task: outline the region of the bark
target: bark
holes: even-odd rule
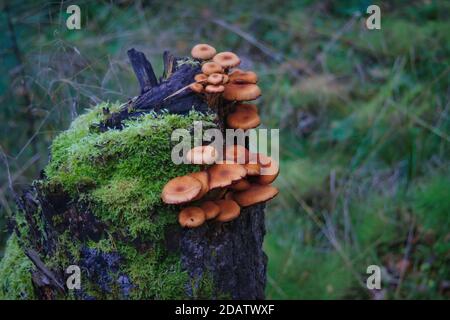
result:
[[[209,298],[229,297],[235,299],[263,299],[266,279],[266,270],[267,258],[262,248],[265,231],[264,218],[264,204],[243,209],[240,218],[228,223],[209,222],[198,228],[192,229],[182,229],[178,225],[167,229],[164,243],[168,251],[179,252],[182,266],[188,273],[194,283],[207,274],[213,278],[214,289]],[[108,227],[97,220],[90,210],[90,204],[69,197],[63,190],[47,188],[35,183],[25,191],[18,200],[19,209],[24,213],[29,232],[26,236],[30,240],[25,252],[36,268],[31,277],[39,297],[43,299],[50,299],[67,295],[64,270],[48,267],[42,261],[42,257],[56,254],[56,236],[68,230],[71,236],[83,242],[99,238]],[[158,83],[150,64],[143,54],[132,49],[129,53],[132,64],[141,87],[141,95],[131,101],[118,112],[114,113],[104,110],[109,117],[99,125],[100,131],[112,128],[120,129],[124,120],[141,115],[152,110],[158,112],[164,109],[174,113],[185,113],[194,108],[201,111],[207,110],[208,106],[203,98],[187,89],[168,99],[167,97],[185,87],[192,82],[195,74],[199,73],[200,67],[181,63],[185,58],[175,58],[169,52],[164,53],[164,74]],[[52,219],[56,214],[63,218],[64,223],[55,226]],[[186,297],[195,297],[191,286],[186,286]],[[91,275],[100,274],[102,270],[94,270]],[[90,270],[95,267],[88,265],[81,265]],[[137,246],[146,246],[140,242]]]

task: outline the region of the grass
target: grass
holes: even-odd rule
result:
[[[251,2],[233,1],[192,1],[167,4],[157,1],[147,5],[125,1],[120,4],[80,2],[84,21],[82,31],[69,31],[64,26],[65,12],[57,5],[32,5],[12,4],[10,12],[24,60],[28,89],[32,94],[33,108],[26,108],[18,74],[11,71],[19,64],[13,53],[10,33],[1,35],[7,49],[0,53],[5,62],[1,67],[0,95],[1,146],[7,157],[14,186],[18,189],[36,177],[47,161],[48,147],[55,136],[69,125],[73,115],[100,101],[123,101],[139,91],[125,54],[128,48],[135,47],[147,53],[158,75],[162,72],[161,53],[167,48],[179,55],[187,55],[193,43],[208,42],[220,50],[233,50],[241,56],[244,69],[254,69],[259,75],[263,96],[258,102],[264,127],[280,128],[281,174],[276,183],[282,192],[268,207],[265,249],[269,258],[267,297],[278,299],[386,298],[391,299],[425,298],[448,299],[450,244],[449,230],[450,188],[450,128],[448,99],[450,62],[449,5],[443,1],[404,1],[382,5],[382,30],[369,32],[364,26],[364,13],[368,1],[351,0],[345,5],[339,2],[289,1],[259,1],[256,13]],[[365,288],[366,269],[369,264],[381,265],[383,274],[382,291],[376,295]],[[0,171],[0,217],[15,208],[8,190],[6,171]],[[0,17],[1,26],[6,30],[7,15],[3,12]],[[30,114],[34,115],[33,134],[29,134]]]

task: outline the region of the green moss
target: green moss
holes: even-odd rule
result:
[[[159,240],[162,236],[162,229],[168,224],[176,222],[173,209],[161,205],[160,194],[163,186],[171,178],[197,170],[194,166],[172,164],[171,156],[172,142],[169,140],[174,129],[191,129],[195,121],[205,121],[210,123],[211,117],[192,112],[189,116],[166,114],[159,115],[149,114],[132,121],[127,121],[124,130],[109,130],[103,133],[89,131],[89,127],[102,118],[101,109],[109,106],[102,104],[75,120],[69,129],[56,138],[51,149],[52,159],[45,171],[48,178],[47,184],[59,184],[72,195],[85,198],[95,204],[94,214],[101,220],[107,223],[111,232],[119,232],[132,238],[143,237],[148,239]],[[117,109],[117,105],[110,105],[109,109]]]
[[[129,263],[122,268],[123,272],[128,275],[135,286],[131,293],[131,299],[175,299],[186,298],[186,285],[188,281],[188,276],[186,272],[181,269],[181,265],[179,257],[174,254],[169,254],[160,246],[156,246],[144,252],[138,252],[133,246],[125,244],[121,244],[119,250],[121,254]]]
[[[109,253],[118,252],[121,257],[119,274],[125,274],[131,281],[133,288],[130,292],[130,299],[168,299],[185,298],[188,275],[181,268],[179,256],[175,253],[170,253],[165,250],[163,242],[167,227],[176,223],[177,207],[164,205],[160,198],[161,191],[166,182],[174,177],[197,171],[199,167],[188,165],[175,165],[171,159],[172,145],[179,143],[169,141],[174,129],[192,129],[195,121],[203,121],[206,127],[212,127],[212,116],[192,112],[187,116],[168,114],[148,114],[126,122],[123,130],[109,130],[102,133],[89,129],[103,117],[102,108],[117,109],[119,104],[101,104],[75,120],[67,131],[63,132],[55,139],[51,148],[52,159],[45,169],[47,178],[44,182],[46,188],[62,187],[64,191],[80,201],[90,203],[94,216],[108,227],[99,241],[88,240],[87,246],[100,252]],[[65,266],[79,259],[82,243],[78,241],[70,243],[70,235],[66,232],[58,238],[57,252],[49,263],[52,267]],[[104,299],[122,297],[115,283],[111,283],[112,293],[105,295],[95,283],[84,281],[84,293],[94,297]],[[118,275],[112,277],[117,280]]]
[[[31,271],[34,267],[32,263],[25,255],[18,243],[18,238],[14,235],[12,235],[7,243],[5,254],[3,258],[0,262],[0,300],[11,299],[36,299],[31,279]]]
[[[161,191],[166,182],[174,177],[197,171],[198,167],[190,165],[175,165],[171,158],[172,147],[180,141],[171,142],[172,132],[176,129],[192,130],[195,121],[202,121],[206,128],[213,126],[211,116],[192,112],[187,116],[168,114],[149,114],[125,122],[123,130],[109,130],[102,133],[92,129],[104,117],[102,109],[117,110],[121,105],[104,103],[90,110],[73,121],[69,129],[56,137],[51,147],[51,159],[45,170],[46,179],[35,182],[34,186],[41,192],[56,195],[68,194],[83,207],[86,203],[97,220],[106,227],[99,240],[80,241],[63,224],[68,222],[60,215],[52,216],[52,222],[62,233],[55,235],[54,253],[42,259],[50,269],[62,272],[71,264],[77,264],[83,261],[83,249],[94,249],[99,255],[106,254],[120,254],[120,263],[118,269],[112,268],[114,272],[106,270],[106,278],[110,277],[110,292],[106,292],[87,274],[83,273],[83,295],[101,299],[131,298],[136,299],[185,299],[190,277],[182,270],[179,254],[167,251],[164,244],[167,227],[176,223],[177,207],[163,204],[160,197]],[[30,276],[31,263],[20,250],[17,238],[10,239],[8,251],[0,266],[1,297],[14,298],[33,298]],[[26,239],[29,232],[28,220],[19,211],[15,217],[21,245],[28,247],[32,244]],[[131,282],[131,290],[125,295],[118,281],[120,276],[126,276]],[[33,219],[42,236],[46,234],[42,226],[42,212],[38,209]],[[213,284],[204,280],[198,292],[210,292]],[[71,292],[67,298],[77,298],[76,294]]]
[[[68,266],[74,264],[80,260],[80,251],[81,245],[80,241],[73,237],[67,229],[65,232],[58,236],[58,240],[56,242],[55,254],[50,257],[45,257],[44,260],[47,266],[51,269],[57,269],[64,265],[64,269]]]

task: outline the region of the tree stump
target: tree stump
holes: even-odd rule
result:
[[[119,107],[101,106],[73,124],[70,130],[53,144],[50,165],[43,171],[43,175],[17,198],[18,212],[10,219],[14,234],[7,247],[4,265],[9,264],[7,257],[19,257],[26,267],[18,280],[12,270],[0,267],[0,277],[9,283],[15,283],[14,288],[0,285],[0,297],[52,299],[103,299],[107,298],[130,299],[157,299],[188,298],[217,299],[221,298],[242,299],[264,299],[267,258],[262,248],[265,231],[264,218],[264,204],[243,209],[239,219],[226,223],[208,222],[196,229],[182,229],[176,222],[177,209],[163,204],[157,196],[165,182],[180,173],[192,171],[192,165],[175,166],[170,161],[171,144],[168,134],[177,121],[190,129],[190,119],[203,116],[189,114],[193,110],[213,117],[216,126],[223,128],[221,117],[214,114],[215,106],[211,106],[199,95],[184,88],[194,81],[195,74],[200,73],[200,63],[190,58],[176,58],[168,52],[164,53],[164,74],[158,81],[150,63],[141,52],[131,49],[128,54],[140,86],[140,95]],[[81,273],[81,289],[69,289],[65,283],[71,274],[65,273],[69,265],[79,266]],[[167,142],[165,147],[151,143],[159,139]],[[32,295],[24,289],[27,281],[32,285]],[[26,256],[11,251],[20,249]],[[178,115],[171,119],[168,114]]]

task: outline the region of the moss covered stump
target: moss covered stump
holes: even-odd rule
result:
[[[228,223],[209,222],[196,229],[183,229],[177,222],[178,207],[163,204],[160,197],[162,188],[171,178],[200,170],[196,165],[175,165],[171,159],[171,149],[176,142],[171,142],[172,130],[179,129],[192,130],[195,121],[203,122],[203,128],[217,126],[217,115],[206,112],[205,102],[186,94],[149,108],[148,97],[155,96],[157,87],[147,85],[137,100],[140,108],[107,103],[96,106],[74,120],[69,129],[61,133],[51,145],[51,159],[41,175],[18,199],[18,210],[10,220],[14,232],[7,246],[5,257],[0,263],[0,298],[11,299],[216,299],[224,298],[241,299],[264,299],[266,259],[262,246],[265,231],[263,204],[243,210],[240,218]],[[180,87],[190,81],[200,66],[180,58],[171,63],[179,68],[167,71]],[[81,289],[68,289],[66,283],[69,274],[65,271],[73,264],[81,269]],[[170,86],[170,77],[160,82],[172,91],[177,89]]]

